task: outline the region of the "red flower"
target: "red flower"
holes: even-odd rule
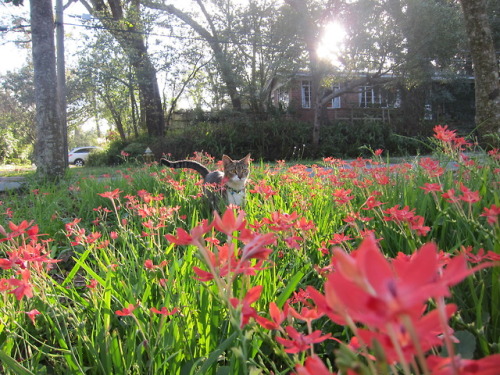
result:
[[[150,311],[156,314],[160,314],[166,316],[172,315],[180,311],[180,309],[176,307],[170,311],[165,307],[162,307],[161,310],[155,309],[157,308],[152,307],[151,309],[150,307]]]
[[[176,230],[177,236],[166,234],[165,237],[168,241],[177,245],[187,245],[192,244],[193,240],[193,239],[187,231],[182,228],[177,228]]]
[[[292,354],[302,352],[307,350],[311,348],[314,343],[319,343],[324,341],[330,338],[332,334],[327,334],[322,336],[322,332],[319,330],[317,330],[308,335],[304,335],[300,333],[294,328],[291,326],[287,326],[285,329],[290,339],[285,339],[281,337],[276,337],[276,341],[282,345],[286,347],[285,352]]]
[[[37,315],[42,314],[36,309],[34,309],[27,312],[25,312],[32,322],[34,325],[35,323],[35,319]]]
[[[424,226],[424,217],[417,215],[416,215],[409,221],[410,229],[414,230],[416,231],[418,235],[425,236],[430,231],[430,227],[428,226]]]
[[[214,212],[214,217],[213,224],[216,230],[226,234],[232,236],[235,231],[240,231],[245,227],[246,223],[244,219],[245,215],[245,211],[239,211],[237,218],[233,209],[227,209],[221,218],[217,212]]]
[[[296,372],[291,375],[335,375],[335,373],[330,372],[318,356],[314,355],[309,357],[305,360],[304,365],[297,364],[295,368]]]
[[[7,291],[11,289],[12,287],[8,279],[2,278],[0,280],[0,292]]]
[[[498,221],[498,217],[500,214],[500,206],[497,206],[493,204],[490,208],[486,207],[485,206],[483,210],[484,212],[479,216],[485,217],[487,218],[487,222],[492,225],[496,224]]]
[[[115,311],[115,314],[119,316],[128,316],[132,315],[133,311],[138,307],[132,304],[129,304],[128,307],[124,308],[121,310],[119,310]]]
[[[242,249],[241,262],[251,259],[266,259],[271,254],[273,250],[264,247],[273,244],[275,241],[275,235],[272,233],[268,233],[266,234],[255,234],[252,238]]]
[[[250,318],[255,318],[258,316],[256,310],[250,305],[258,300],[262,291],[263,286],[259,285],[249,289],[242,301],[236,298],[231,298],[230,301],[231,305],[236,309],[241,308],[241,318],[240,328],[244,327],[248,323]]]
[[[448,201],[450,203],[455,203],[459,202],[460,199],[456,196],[455,195],[455,189],[451,188],[446,192],[442,194],[442,197]]]
[[[500,367],[500,354],[494,354],[478,360],[467,359],[463,359],[458,356],[453,358],[436,356],[429,356],[427,359],[427,364],[433,375],[498,375]]]
[[[390,215],[383,218],[385,221],[389,221],[404,222],[409,220],[413,218],[414,216],[415,209],[410,210],[408,206],[403,207],[405,208],[399,209],[399,205],[397,205],[383,211],[385,213]]]
[[[426,192],[426,194],[434,191],[437,192],[438,192],[442,191],[442,187],[440,184],[436,183],[425,183],[424,186],[419,187]]]
[[[118,188],[113,191],[109,191],[104,193],[98,193],[98,195],[103,196],[101,197],[112,199],[110,200],[118,199],[121,192]]]
[[[461,193],[462,191],[462,195],[459,199],[470,204],[480,201],[481,198],[478,191],[473,192],[461,183],[460,187]]]
[[[348,241],[354,239],[346,235],[342,234],[335,233],[332,239],[328,241],[329,243],[334,245],[344,243],[342,242]]]
[[[269,311],[271,320],[265,318],[257,315],[254,320],[264,328],[270,330],[275,330],[280,329],[281,325],[285,319],[287,315],[288,308],[288,304],[285,304],[283,311],[279,309],[275,302],[271,302],[269,306]]]
[[[498,254],[492,251],[488,251],[485,255],[485,251],[482,247],[478,251],[476,255],[472,253],[473,249],[471,245],[467,247],[462,247],[462,250],[465,255],[468,262],[474,264],[480,263],[486,261],[486,260],[496,262],[500,262],[500,254]]]
[[[295,211],[290,214],[286,213],[282,213],[277,211],[271,213],[271,217],[262,219],[263,223],[268,225],[269,229],[275,231],[285,231],[293,227],[299,215]]]
[[[93,279],[91,279],[89,283],[85,286],[90,289],[94,289],[96,288],[98,284],[97,280]]]
[[[29,298],[33,298],[32,284],[29,282],[31,275],[30,271],[28,269],[24,269],[18,272],[22,278],[20,279],[9,279],[8,281],[11,286],[15,286],[17,287],[8,293],[14,294],[17,300],[21,300],[24,297]]]
[[[382,205],[384,204],[386,204],[376,200],[375,196],[371,195],[373,196],[370,196],[362,206],[362,207],[363,210],[369,210]],[[363,206],[367,206],[365,207],[363,207]]]
[[[445,169],[441,167],[440,166],[439,161],[437,161],[427,157],[420,159],[419,164],[420,166],[427,171],[429,177],[438,177],[442,175],[444,173]]]
[[[197,274],[195,275],[199,276],[194,278],[200,281],[205,282],[212,280],[213,280],[214,276],[211,272],[200,269],[199,267],[193,266],[193,271]]]
[[[436,283],[440,268],[437,255],[435,244],[426,244],[407,261],[393,261],[392,266],[381,253],[373,236],[365,238],[359,248],[351,256],[338,248],[334,250],[333,264],[337,272],[330,274],[325,284],[325,299],[312,297],[318,305],[328,315],[336,318],[347,313],[354,320],[373,326],[382,328],[400,314],[408,314],[414,317],[420,316],[423,304],[429,297],[448,295],[447,285]]]
[[[309,222],[305,217],[301,217],[297,222],[296,220],[295,227],[298,229],[304,231],[310,231],[315,229],[317,227],[316,226],[313,220],[309,220]]]
[[[447,144],[452,148],[458,150],[463,150],[465,146],[471,146],[471,143],[467,142],[463,137],[456,137],[456,130],[448,130],[448,125],[442,126],[437,124],[433,129],[436,134],[433,136],[437,139],[442,141]]]
[[[159,268],[161,268],[167,265],[167,261],[163,261],[158,265],[154,265],[154,262],[153,264],[152,260],[149,259],[144,262],[144,267],[149,270],[153,270]]]
[[[436,309],[412,321],[412,326],[419,344],[422,351],[426,352],[434,348],[443,344],[443,327],[440,319],[438,310]],[[394,341],[388,333],[388,329],[382,330],[369,330],[360,328],[357,332],[358,339],[360,339],[369,346],[373,348],[373,343],[378,342],[382,347],[389,363],[394,364],[400,360]],[[389,325],[394,333],[394,338],[406,361],[410,362],[417,351],[414,340],[407,328],[398,321]],[[456,311],[456,305],[449,304],[444,311],[446,318],[449,319]],[[447,333],[450,336],[453,332],[450,327],[446,327]]]
[[[297,319],[310,323],[314,320],[321,318],[324,314],[323,312],[319,312],[317,308],[312,308],[304,307],[302,308],[300,313],[297,312],[294,308],[290,307],[289,306],[289,311],[291,315]]]
[[[336,189],[333,193],[332,195],[334,196],[334,201],[340,204],[344,204],[348,202],[353,199],[354,199],[354,196],[350,195],[352,191],[352,189]]]
[[[444,125],[444,126],[440,125],[436,125],[433,129],[435,133],[434,137],[439,140],[441,140],[445,142],[451,142],[456,136],[456,131],[454,130],[448,130],[448,125]]]
[[[272,196],[278,194],[273,190],[272,190],[271,186],[267,185],[265,180],[261,180],[258,184],[254,185],[254,189],[249,190],[251,194],[252,193],[258,193],[264,195],[265,200],[269,199]]]

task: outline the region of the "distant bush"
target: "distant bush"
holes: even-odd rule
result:
[[[394,156],[414,155],[429,152],[429,147],[420,139],[416,137],[408,137],[396,134],[390,125],[379,121],[368,120],[361,122],[357,122],[353,125],[349,123],[342,122],[322,128],[320,146],[318,152],[319,156],[332,156],[342,158],[349,157],[370,156],[370,150],[382,149],[386,152]]]
[[[118,138],[110,141],[106,150],[91,153],[88,160],[87,165],[92,166],[119,165],[125,163],[143,162],[145,152],[148,147],[152,149],[152,145],[156,142],[147,136],[140,136],[142,137],[128,139],[126,142]]]
[[[183,158],[190,155],[196,151],[205,151],[213,155],[227,154],[236,157],[243,156],[250,152],[256,158],[262,158],[266,160],[291,159],[297,157],[297,149],[303,149],[307,151],[301,156],[308,157],[312,156],[310,148],[310,136],[312,129],[310,124],[287,119],[272,118],[266,119],[260,119],[244,114],[236,115],[232,112],[208,121],[194,122],[182,129],[178,129],[167,132],[166,137],[153,143],[152,150],[157,154],[168,154],[175,158]]]
[[[272,117],[264,119],[246,114],[224,111],[217,115],[191,117],[191,122],[183,128],[168,131],[165,138],[153,142],[152,148],[156,155],[168,154],[177,159],[191,155],[196,151],[204,151],[215,156],[225,154],[238,157],[251,152],[254,158],[266,160],[292,160],[330,156],[341,157],[349,157],[368,156],[368,149],[383,149],[392,155],[411,155],[427,152],[428,148],[421,140],[395,134],[391,126],[385,123],[369,120],[353,124],[347,123],[338,123],[321,127],[320,147],[314,148],[311,143],[312,124],[282,117]]]
[[[146,148],[150,148],[158,161],[164,154],[173,159],[181,159],[191,156],[196,152],[205,152],[216,157],[226,154],[236,158],[242,157],[250,152],[255,159],[272,160],[290,160],[313,159],[331,156],[339,158],[365,156],[370,156],[370,150],[382,149],[393,156],[404,155],[412,155],[429,152],[424,140],[396,134],[391,126],[386,123],[370,120],[357,122],[353,125],[347,122],[326,125],[321,128],[320,145],[316,148],[311,144],[312,124],[280,116],[270,116],[266,118],[255,115],[225,110],[214,114],[192,113],[186,115],[186,124],[181,128],[169,129],[165,137],[159,138],[151,138],[144,136],[123,141],[118,139],[111,142],[105,154],[95,154],[89,161],[89,165],[116,165],[125,162],[142,161]]]
[[[105,150],[97,150],[90,153],[88,159],[86,163],[87,166],[91,166],[95,167],[102,166],[112,165],[112,163],[109,163],[108,154],[109,153]]]

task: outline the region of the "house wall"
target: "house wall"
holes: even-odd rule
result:
[[[358,120],[363,120],[367,118],[379,120],[386,122],[391,122],[391,112],[394,112],[394,109],[384,108],[360,108],[360,94],[357,92],[351,92],[340,96],[340,108],[333,108],[331,104],[326,105],[323,109],[322,116],[331,122],[340,121],[348,121],[352,122]],[[314,122],[314,115],[313,105],[311,102],[311,108],[304,108],[302,104],[302,80],[298,79],[292,81],[287,90],[288,98],[287,110],[292,117],[305,122]],[[273,97],[275,106],[279,108],[279,92],[276,90]]]

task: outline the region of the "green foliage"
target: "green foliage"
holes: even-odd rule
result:
[[[119,139],[115,139],[110,142],[105,150],[91,153],[87,165],[90,166],[96,166],[117,165],[125,163],[132,163],[137,162],[142,163],[144,160],[144,155],[147,148],[154,144],[154,141],[147,136],[144,136],[136,138],[132,138],[126,141]]]
[[[21,69],[17,72],[0,77],[0,163],[11,163],[18,160],[23,163],[27,163],[31,156],[35,135],[33,123],[34,123],[35,111],[32,67],[26,66]]]
[[[307,144],[310,132],[310,125],[304,123],[286,119],[272,118],[263,121],[243,113],[227,112],[221,112],[219,116],[209,118],[204,121],[197,121],[180,129],[173,130],[168,132],[165,140],[158,141],[154,148],[161,154],[170,154],[177,158],[184,158],[196,151],[203,150],[212,155],[219,155],[226,154],[235,156],[244,153],[251,152],[254,158],[263,158],[267,160],[277,160],[291,157],[295,147]]]
[[[87,161],[86,166],[92,167],[96,167],[113,165],[117,164],[118,157],[110,156],[111,155],[109,151],[105,150],[97,150],[90,153]]]
[[[297,160],[315,158],[327,156],[346,157],[357,157],[368,153],[363,149],[382,149],[393,156],[402,155],[413,155],[430,151],[422,140],[401,137],[394,133],[390,125],[370,120],[355,122],[354,124],[340,123],[323,127],[319,149],[313,149],[311,142],[311,124],[281,117],[271,117],[267,119],[261,119],[240,113],[228,112],[221,112],[215,117],[200,117],[194,119],[190,124],[168,132],[166,138],[152,143],[156,155],[169,154],[174,159],[184,158],[191,155],[196,151],[203,150],[212,155],[220,155],[225,154],[237,156],[250,152],[255,159],[272,160]]]
[[[6,4],[7,3],[11,3],[16,6],[22,6],[24,2],[23,0],[4,0]]]
[[[370,150],[381,149],[393,156],[402,155],[416,155],[419,150],[419,145],[418,141],[410,139],[404,139],[394,134],[390,126],[381,122],[367,120],[362,122],[357,122],[353,124],[342,122],[323,128],[322,137],[320,144],[320,155],[330,155],[338,157],[347,157],[370,156]]]

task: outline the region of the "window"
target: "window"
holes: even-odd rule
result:
[[[401,108],[401,92],[397,89],[378,86],[364,86],[360,88],[359,101],[359,106],[363,108],[371,107],[382,108]]]
[[[285,110],[288,108],[289,104],[289,94],[287,90],[281,87],[278,90],[278,104],[281,109]]]
[[[432,105],[430,104],[426,104],[424,108],[424,119],[427,120],[432,120],[433,118],[432,109]]]
[[[331,102],[328,106],[328,108],[341,108],[341,100],[340,96],[339,96],[332,98]],[[334,92],[340,90],[340,85],[338,84],[334,84],[332,87],[332,92]]]
[[[311,108],[311,86],[310,81],[306,80],[303,80],[301,84],[302,102],[302,107],[305,108]]]
[[[381,106],[382,102],[381,96],[380,94],[380,90],[375,88],[371,86],[363,86],[361,88],[359,105],[363,108],[370,107]]]

